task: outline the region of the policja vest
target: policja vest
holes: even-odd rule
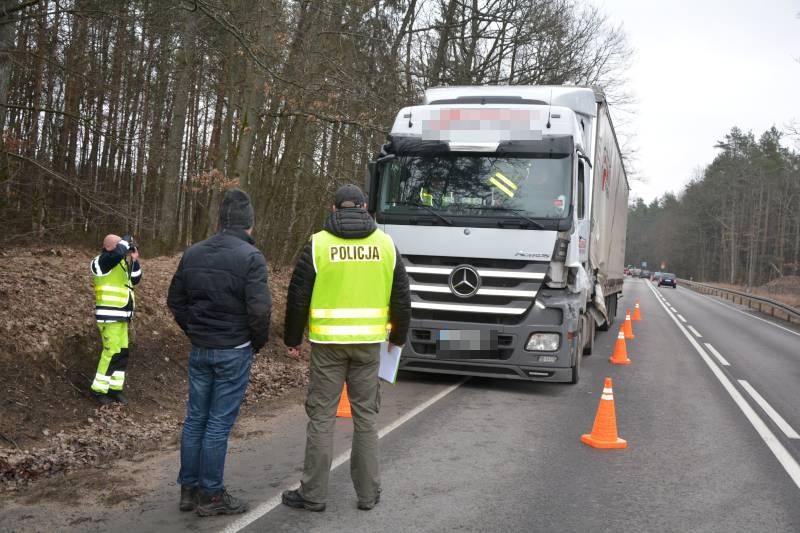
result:
[[[127,262],[123,259],[106,274],[102,275],[93,274],[95,290],[95,313],[97,322],[106,322],[127,321],[131,318],[135,304],[134,292],[131,287],[129,271]],[[130,300],[130,308],[126,309]]]
[[[360,239],[345,239],[323,230],[312,236],[312,252],[316,274],[309,315],[309,341],[319,343],[344,344],[377,343],[387,340],[388,314],[396,257],[396,251],[392,238],[377,228],[371,235]]]

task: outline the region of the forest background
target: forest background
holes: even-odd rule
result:
[[[632,111],[624,77],[633,53],[622,30],[590,3],[559,0],[0,0],[0,213],[0,245],[52,241],[95,245],[107,231],[134,233],[151,254],[174,252],[215,232],[220,192],[236,184],[251,193],[256,210],[255,239],[275,263],[288,264],[321,221],[334,190],[344,182],[362,183],[367,162],[376,155],[399,108],[419,102],[426,87],[462,84],[571,84],[603,87],[610,100],[618,130],[626,134],[625,113]],[[627,262],[666,266],[683,277],[756,285],[800,270],[800,163],[775,128],[758,137],[734,128],[719,142],[720,154],[681,192],[630,206]],[[630,180],[648,171],[632,172],[635,153],[625,145]]]

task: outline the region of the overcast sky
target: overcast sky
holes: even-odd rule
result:
[[[632,194],[648,202],[668,191],[679,192],[698,170],[711,162],[717,152],[712,145],[735,125],[758,136],[774,124],[780,129],[793,118],[800,119],[800,20],[800,0],[589,0],[617,23],[622,23],[636,56],[628,74],[631,92],[638,102],[624,129],[633,135],[632,143],[637,149],[635,165],[641,180],[631,182]]]

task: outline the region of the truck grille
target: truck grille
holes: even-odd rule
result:
[[[409,277],[412,303],[412,318],[424,320],[440,320],[494,324],[518,324],[534,302],[546,273],[549,262],[541,262],[452,257],[403,256],[404,264]],[[454,269],[466,264],[476,271],[480,279],[479,287],[474,295],[465,298],[455,295],[449,284],[449,279]]]

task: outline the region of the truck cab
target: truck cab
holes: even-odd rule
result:
[[[399,111],[387,143],[370,167],[368,182],[369,205],[380,227],[394,239],[408,274],[412,298],[412,325],[400,366],[407,370],[531,380],[578,382],[582,353],[591,351],[596,327],[611,324],[622,285],[627,186],[616,140],[611,133],[617,169],[611,167],[608,146],[598,159],[598,112],[606,114],[603,95],[585,87],[457,87],[428,89],[423,104]],[[616,178],[614,199],[624,191],[621,214],[605,200],[593,205],[596,176],[602,180],[599,193],[609,198],[612,181]],[[615,259],[609,262],[608,249],[592,255],[592,247],[605,247],[613,240]],[[619,262],[618,274],[609,275],[610,262]],[[609,212],[618,216],[616,227],[607,220]]]

